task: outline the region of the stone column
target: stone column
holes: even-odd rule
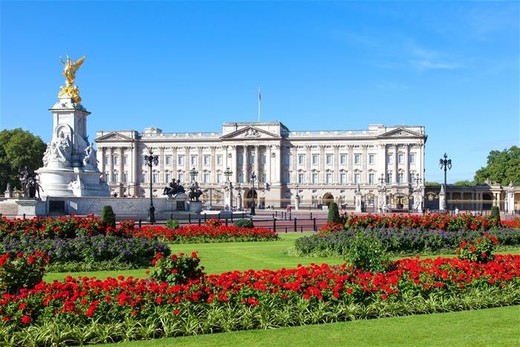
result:
[[[334,159],[333,168],[334,171],[333,176],[333,183],[337,184],[340,182],[339,173],[339,163],[340,159],[339,152],[339,145],[335,145],[333,146],[334,152],[334,156],[333,161]]]
[[[347,184],[352,184],[354,180],[354,176],[353,167],[354,157],[353,150],[354,146],[352,145],[348,145],[348,149],[347,164],[348,168],[347,179]]]
[[[361,182],[365,184],[368,182],[368,176],[367,172],[368,168],[368,153],[367,155],[368,146],[366,145],[362,145],[362,165]]]

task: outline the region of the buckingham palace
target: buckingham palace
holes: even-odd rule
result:
[[[423,209],[424,183],[424,148],[427,138],[424,126],[387,126],[379,124],[370,124],[366,130],[302,131],[291,131],[282,122],[223,122],[221,132],[198,132],[170,133],[154,127],[146,128],[143,133],[134,130],[102,131],[96,132],[97,154],[100,169],[114,196],[125,197],[150,197],[150,186],[154,197],[164,197],[163,190],[172,181],[187,187],[195,181],[203,192],[202,200],[207,207],[240,209],[249,207],[253,203],[259,208],[311,208],[320,207],[333,201],[345,209],[352,209],[358,201],[364,211],[409,210]],[[157,155],[157,165],[147,165],[144,156],[150,154]]]

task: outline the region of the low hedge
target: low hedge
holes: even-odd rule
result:
[[[406,228],[382,228],[368,229],[352,228],[352,229],[336,231],[327,233],[298,238],[295,242],[295,249],[297,254],[301,256],[343,256],[347,254],[354,236],[358,230],[363,230],[368,237],[374,237],[380,240],[386,250],[396,254],[439,253],[443,251],[454,252],[463,240],[473,240],[478,237],[480,237],[486,232],[478,230],[463,230],[453,231],[414,229]],[[495,229],[488,232],[496,236],[500,246],[516,246],[520,245],[520,230],[516,229]]]

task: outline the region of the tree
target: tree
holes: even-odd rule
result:
[[[19,128],[11,130],[2,130],[0,133],[0,191],[5,191],[8,182],[12,188],[20,187],[20,183],[18,175],[20,168],[27,166],[30,170],[35,170],[43,166],[42,158],[46,149],[46,145],[41,138]]]
[[[472,181],[466,180],[462,180],[464,181],[458,181],[452,184],[455,186],[462,187],[471,187],[475,185],[476,184]]]
[[[497,183],[503,185],[507,185],[511,182],[516,185],[520,185],[520,148],[516,146],[513,146],[509,149],[505,149],[501,151],[494,150],[489,153],[487,160],[487,166],[483,167],[476,172],[474,180],[478,184],[483,184],[488,179],[493,183]]]

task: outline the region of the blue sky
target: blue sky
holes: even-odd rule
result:
[[[428,136],[426,147],[426,180],[441,182],[444,176],[437,163],[446,151],[454,166],[448,174],[448,182],[473,178],[475,171],[485,165],[488,152],[520,145],[520,7],[519,1],[476,2],[472,1],[204,1],[148,1],[69,1],[0,1],[0,54],[0,129],[23,128],[49,142],[52,129],[52,116],[48,110],[57,100],[57,92],[63,83],[61,58],[87,56],[76,77],[84,106],[89,110],[88,131],[92,140],[98,130],[142,130],[152,125],[167,132],[208,131],[220,132],[222,122],[257,120],[257,91],[260,84],[262,96],[262,121],[282,121],[290,130],[365,130],[370,122],[391,125],[424,125]]]

